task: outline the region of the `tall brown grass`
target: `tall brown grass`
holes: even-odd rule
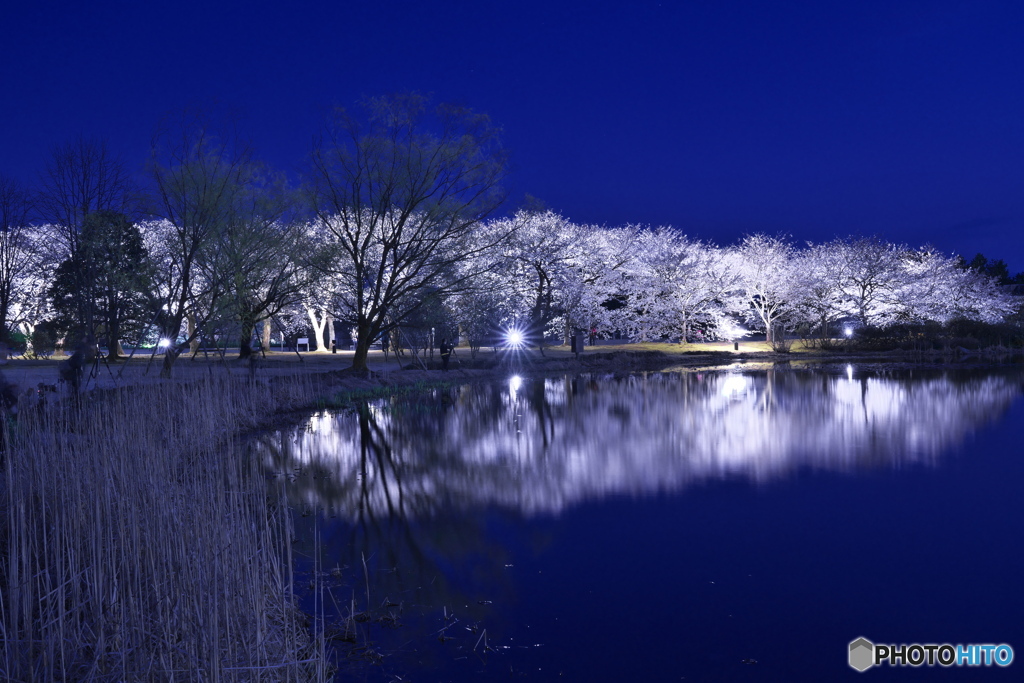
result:
[[[304,681],[328,679],[322,639],[311,636],[293,595],[291,581],[291,527],[284,499],[270,493],[259,466],[234,437],[289,401],[309,399],[308,379],[270,389],[255,382],[214,377],[198,383],[129,388],[90,398],[41,407],[22,406],[17,420],[5,424],[0,514],[0,680],[35,681]]]

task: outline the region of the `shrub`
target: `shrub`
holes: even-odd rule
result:
[[[55,352],[55,341],[45,326],[39,325],[33,331],[31,338],[33,354],[38,357],[49,357]]]
[[[15,329],[7,329],[5,334],[7,346],[12,355],[23,355],[26,351],[28,338],[22,333]]]
[[[770,346],[775,353],[790,353],[792,345],[792,338],[787,338],[785,325],[778,325],[774,327],[774,332],[771,336]]]

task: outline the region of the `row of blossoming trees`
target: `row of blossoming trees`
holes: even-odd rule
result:
[[[743,328],[765,331],[770,339],[799,329],[827,339],[841,320],[879,327],[900,323],[933,321],[944,324],[959,319],[999,322],[1014,311],[1018,302],[992,277],[927,247],[914,249],[873,238],[846,238],[818,244],[797,245],[784,238],[755,234],[728,248],[689,238],[675,229],[632,226],[613,228],[573,224],[556,213],[521,213],[498,222],[509,235],[498,262],[480,277],[480,288],[457,297],[452,304],[453,315],[474,333],[483,335],[500,323],[516,322],[556,333],[576,328],[623,331],[638,340],[693,337],[732,338],[743,333]]]
[[[228,136],[213,137],[201,120],[189,119],[157,136],[149,166],[150,190],[142,193],[103,144],[83,139],[56,149],[35,193],[0,178],[0,320],[8,342],[16,329],[42,343],[41,329],[69,344],[93,337],[117,355],[122,341],[151,344],[161,337],[172,341],[164,356],[164,374],[170,373],[175,357],[212,339],[236,338],[245,357],[253,337],[309,326],[319,349],[334,320],[356,333],[354,368],[365,369],[369,344],[385,333],[406,346],[426,345],[430,329],[481,344],[514,325],[536,340],[563,340],[574,330],[620,331],[635,339],[732,338],[751,328],[778,340],[798,329],[828,340],[841,319],[879,328],[902,322],[969,320],[999,322],[1017,305],[991,276],[930,248],[910,248],[871,237],[798,245],[784,238],[757,234],[725,247],[690,238],[670,227],[580,225],[547,210],[523,210],[508,218],[492,217],[504,198],[500,188],[507,165],[495,131],[486,117],[453,105],[432,106],[420,96],[371,99],[361,119],[339,110],[316,141],[301,188],[292,189]]]
[[[754,234],[727,248],[688,238],[673,228],[608,227],[574,224],[554,212],[526,212],[480,224],[471,236],[479,243],[461,246],[459,259],[433,283],[408,282],[380,316],[378,328],[360,330],[369,337],[396,330],[410,338],[430,326],[457,330],[477,344],[512,326],[562,341],[573,329],[617,330],[642,341],[670,338],[734,338],[747,328],[779,335],[802,329],[828,339],[842,320],[881,327],[904,322],[971,320],[998,322],[1014,311],[1018,301],[993,278],[929,248],[913,249],[872,238],[850,238],[799,247],[783,238]],[[95,315],[102,332],[117,341],[126,338],[108,326],[113,320],[131,341],[153,335],[167,298],[179,296],[183,313],[177,336],[195,338],[200,321],[218,334],[236,333],[244,348],[256,330],[291,329],[303,323],[319,331],[320,345],[328,322],[334,318],[358,329],[357,306],[382,305],[364,292],[362,302],[347,270],[326,264],[338,264],[336,230],[322,222],[250,224],[208,254],[202,252],[193,282],[182,285],[173,250],[181,240],[170,220],[162,219],[135,224],[145,246],[124,273],[120,321],[102,307]],[[53,225],[26,225],[11,259],[27,267],[13,269],[6,320],[30,334],[34,326],[68,308],[59,301],[58,275],[68,260],[55,261],[47,246],[54,242]],[[133,287],[130,278],[148,270],[151,291]],[[366,268],[377,273],[383,264],[370,257]]]

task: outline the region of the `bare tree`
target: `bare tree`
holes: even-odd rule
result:
[[[82,226],[86,217],[96,212],[112,212],[124,214],[133,219],[138,217],[141,204],[141,194],[122,161],[110,151],[103,140],[80,137],[61,145],[51,147],[50,158],[41,176],[36,204],[39,217],[50,226],[59,243],[54,251],[60,260],[77,258],[81,245]],[[77,297],[76,314],[78,326],[88,334],[95,334],[94,314],[90,296]]]
[[[164,299],[163,336],[171,342],[165,353],[161,376],[169,377],[175,360],[201,332],[205,323],[217,314],[230,287],[229,274],[214,265],[225,256],[217,251],[224,246],[224,237],[238,218],[240,206],[251,200],[252,185],[259,176],[249,148],[232,137],[218,137],[212,134],[207,121],[202,116],[186,113],[180,122],[155,136],[151,170],[161,211],[167,222],[162,232],[162,258],[160,290]],[[179,338],[186,316],[190,324],[183,338]]]
[[[0,341],[7,342],[12,306],[21,288],[19,284],[34,266],[34,254],[26,234],[32,210],[32,203],[30,193],[10,177],[0,175]]]
[[[504,198],[499,186],[505,174],[506,156],[499,143],[498,132],[486,117],[459,106],[443,105],[431,108],[422,96],[411,94],[367,100],[366,115],[361,121],[341,109],[327,125],[313,151],[308,191],[317,220],[329,231],[335,255],[330,270],[343,281],[338,318],[354,323],[358,337],[352,368],[365,372],[370,343],[388,326],[398,325],[427,300],[420,293],[427,291],[443,296],[460,290],[487,266],[485,259],[479,259],[480,270],[457,268],[494,245],[471,239],[479,223],[499,205]]]
[[[86,216],[97,211],[110,211],[127,214],[130,218],[137,218],[141,204],[141,194],[122,161],[111,152],[103,140],[81,137],[52,148],[49,161],[40,179],[40,189],[37,200],[38,212],[43,221],[53,225],[69,257],[77,253],[82,223]]]
[[[223,229],[217,232],[217,247],[210,251],[213,259],[201,261],[208,281],[224,278],[229,310],[240,324],[240,359],[252,354],[251,339],[258,323],[266,321],[300,300],[308,279],[306,270],[301,267],[300,252],[306,246],[301,224],[285,216],[291,205],[291,197],[280,182],[251,182],[239,192],[235,207]]]

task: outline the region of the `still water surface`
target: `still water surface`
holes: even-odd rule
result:
[[[305,586],[315,574],[326,588],[306,594],[306,607],[324,615],[330,633],[345,635],[339,618],[360,614],[354,645],[338,641],[346,680],[391,681],[563,680],[578,681],[827,681],[869,676],[876,680],[1011,680],[1024,668],[1024,451],[1023,375],[1017,369],[880,371],[839,365],[831,369],[657,373],[529,379],[470,385],[367,403],[355,412],[315,414],[300,427],[264,436],[254,446],[298,513],[297,573]],[[882,643],[1009,643],[1019,659],[1006,671],[874,669],[861,675],[846,666],[847,643],[860,636]]]

